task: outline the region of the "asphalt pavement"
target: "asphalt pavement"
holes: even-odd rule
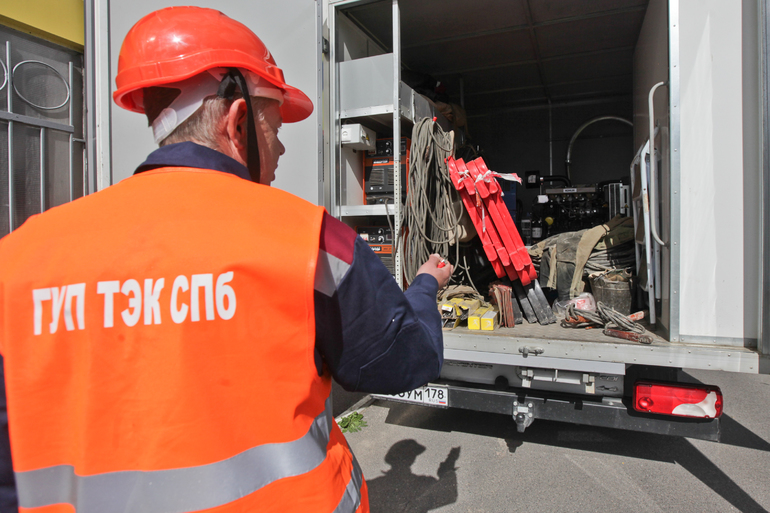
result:
[[[695,379],[721,387],[725,400],[721,443],[659,435],[536,420],[524,433],[518,433],[511,417],[456,409],[442,409],[377,400],[368,402],[361,411],[367,424],[360,432],[346,434],[367,479],[372,513],[421,512],[615,512],[716,512],[731,511],[760,512],[770,510],[770,377],[709,371],[687,371]],[[362,394],[348,394],[335,385],[334,409],[337,416],[367,398]]]

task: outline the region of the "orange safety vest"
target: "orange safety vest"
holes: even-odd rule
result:
[[[278,511],[288,513],[369,511],[363,475],[332,416],[330,405],[331,380],[327,373],[319,378],[314,361],[315,328],[313,287],[323,209],[283,192],[216,171],[185,168],[164,168],[136,175],[100,192],[35,216],[0,242],[0,348],[5,360],[12,453],[21,511],[99,513],[115,511],[148,513],[198,511]]]

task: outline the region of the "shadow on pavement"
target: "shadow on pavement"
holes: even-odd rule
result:
[[[440,409],[379,401],[378,404],[389,408],[386,423],[436,431],[465,433],[504,439],[512,453],[525,443],[545,445],[676,464],[681,466],[739,510],[745,512],[762,512],[767,511],[711,461],[686,438],[660,435],[539,420],[524,433],[518,433],[512,419],[504,415],[468,411],[457,409]],[[770,452],[770,444],[728,416],[722,415],[722,443],[735,446]]]
[[[767,452],[770,452],[770,443],[761,438],[728,415],[721,416],[722,429],[721,437],[719,443],[723,445],[730,445]]]
[[[456,502],[458,494],[456,469],[455,464],[460,454],[460,447],[452,448],[437,470],[437,478],[430,476],[413,474],[411,468],[418,456],[425,451],[425,447],[412,439],[404,439],[392,445],[385,457],[385,462],[392,467],[381,476],[367,481],[371,513],[387,513],[396,512],[424,513]]]

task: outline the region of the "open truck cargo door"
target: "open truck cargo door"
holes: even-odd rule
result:
[[[628,189],[629,165],[638,149],[650,157],[636,164],[636,177],[645,176],[645,205],[648,245],[645,266],[654,267],[649,302],[637,302],[636,310],[651,309],[656,315],[646,325],[652,340],[607,338],[600,330],[565,329],[562,323],[539,323],[537,318],[483,332],[462,324],[462,315],[446,302],[450,329],[444,332],[444,364],[440,380],[388,400],[511,414],[521,430],[538,418],[718,440],[719,422],[710,407],[722,401],[707,385],[693,392],[679,375],[682,368],[752,373],[767,371],[757,346],[758,305],[754,273],[759,261],[752,227],[756,221],[752,119],[756,99],[746,84],[755,83],[751,62],[757,59],[751,6],[736,0],[702,6],[676,0],[630,0],[602,5],[575,0],[541,3],[487,3],[482,10],[471,2],[407,2],[403,0],[329,0],[330,77],[332,213],[351,225],[377,225],[395,240],[406,237],[399,228],[402,212],[409,210],[409,190],[399,186],[399,180],[412,184],[409,174],[393,172],[390,190],[367,190],[374,168],[337,131],[370,129],[384,146],[371,152],[391,169],[426,153],[414,134],[400,153],[393,150],[426,116],[414,115],[420,94],[463,113],[454,141],[473,142],[461,157],[468,162],[482,155],[490,170],[525,177],[527,186],[512,190],[523,239],[532,241],[593,228],[616,217],[610,207],[606,217],[596,217],[590,201],[607,188],[606,206],[614,205],[612,191]],[[466,285],[485,298],[495,260],[481,240],[477,269],[458,257],[457,264],[470,268]],[[542,285],[562,303],[557,272],[540,275]],[[395,280],[402,280],[403,250],[393,252]],[[700,419],[673,419],[683,411],[696,412]],[[550,257],[549,268],[574,261]],[[665,392],[657,398],[639,383]],[[573,397],[560,404],[557,393]],[[568,167],[560,177],[563,153]]]
[[[284,0],[280,2],[265,0],[246,2],[235,0],[206,0],[197,2],[196,6],[213,8],[244,24],[257,34],[273,54],[289,82],[309,96],[315,109],[309,118],[300,123],[285,124],[281,130],[280,138],[287,152],[281,157],[273,186],[285,190],[316,204],[323,204],[322,144],[321,11],[321,1]],[[97,188],[103,188],[130,176],[134,170],[156,146],[145,118],[117,107],[111,100],[121,43],[130,28],[145,15],[162,8],[180,4],[172,0],[138,0],[131,2],[103,0],[86,0],[87,27],[94,50],[95,83],[93,90],[97,142],[91,171]]]

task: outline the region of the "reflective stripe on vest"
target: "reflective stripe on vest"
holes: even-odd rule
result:
[[[154,471],[123,471],[84,476],[78,476],[71,465],[62,465],[35,470],[15,473],[20,507],[31,508],[63,503],[73,505],[79,513],[101,513],[108,511],[147,513],[186,512],[216,507],[244,497],[277,480],[306,473],[314,469],[324,461],[332,427],[331,398],[327,398],[324,412],[315,418],[308,432],[302,437],[291,442],[267,444],[251,448],[235,456],[218,462],[194,467]],[[342,499],[335,512],[354,512],[360,501],[362,473],[354,458],[352,475]]]
[[[344,494],[337,507],[334,511],[334,513],[345,513],[357,511],[361,501],[361,490],[363,479],[363,473],[355,457],[351,452],[353,465],[351,472],[351,477],[348,483]]]

